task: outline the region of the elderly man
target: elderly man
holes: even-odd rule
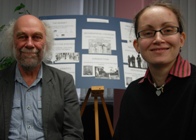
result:
[[[48,66],[44,64],[43,59],[48,56],[52,46],[53,38],[52,33],[49,27],[36,17],[31,15],[23,15],[11,24],[7,29],[4,36],[8,46],[2,46],[9,51],[16,60],[11,66],[0,72],[0,139],[3,140],[44,140],[83,140],[83,128],[79,111],[80,109],[74,83],[72,76],[67,73]]]

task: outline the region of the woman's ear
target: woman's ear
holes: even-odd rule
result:
[[[180,44],[181,42],[180,46],[183,47],[186,39],[186,35],[185,32],[182,32],[180,38]]]
[[[133,45],[136,51],[139,52],[140,52],[139,43],[138,45],[138,40],[136,38],[133,42]]]

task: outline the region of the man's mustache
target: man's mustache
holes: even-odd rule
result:
[[[20,52],[25,53],[38,53],[40,51],[36,49],[35,48],[33,49],[22,48],[20,51]]]

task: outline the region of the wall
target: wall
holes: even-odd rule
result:
[[[83,14],[83,0],[0,0],[0,18],[1,16],[0,25],[8,23],[11,19],[15,18],[20,14],[14,12],[15,7],[22,3],[26,6],[26,8],[32,15],[39,16],[58,15],[70,15],[68,14],[74,15]]]
[[[153,1],[154,0],[115,0],[115,17],[121,18],[132,19],[133,19],[133,18],[137,13],[139,11],[146,5],[147,5]]]

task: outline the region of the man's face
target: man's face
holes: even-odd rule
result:
[[[45,48],[46,38],[45,29],[43,25],[40,21],[40,20],[32,16],[24,16],[20,18],[19,18],[15,25],[14,30],[14,45],[13,49],[16,59],[21,67],[25,68],[26,69],[31,69],[35,68],[40,65],[40,64],[42,61],[44,53]]]

